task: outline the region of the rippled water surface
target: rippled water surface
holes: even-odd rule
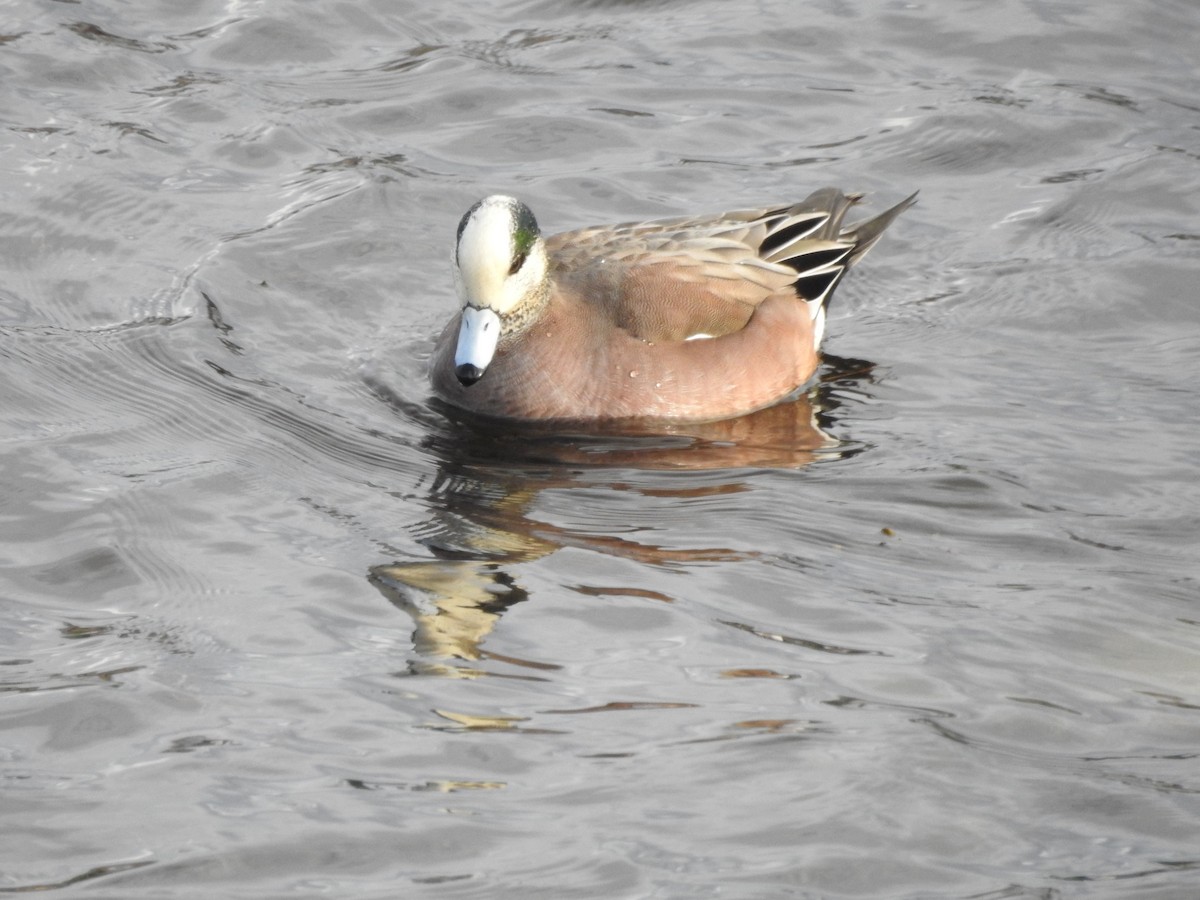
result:
[[[684,0],[451,4],[80,1],[12,3],[0,10],[0,461],[4,474],[0,584],[0,891],[109,898],[1193,898],[1200,895],[1200,397],[1200,84],[1192,0],[954,4]],[[734,423],[644,438],[478,432],[430,405],[423,365],[454,304],[449,258],[457,217],[485,192],[520,193],[548,229],[795,200],[826,183],[868,192],[867,211],[922,193],[835,298],[821,386],[795,402]]]

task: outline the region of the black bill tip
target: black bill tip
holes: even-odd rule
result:
[[[464,363],[455,367],[455,373],[456,377],[461,384],[468,387],[478,382],[485,372],[482,368],[470,363]]]

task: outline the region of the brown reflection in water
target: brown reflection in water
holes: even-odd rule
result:
[[[410,667],[414,673],[470,678],[493,673],[452,662],[493,659],[536,672],[557,666],[489,653],[482,645],[505,610],[529,596],[510,570],[516,565],[543,558],[566,546],[661,566],[741,560],[755,554],[728,548],[676,549],[614,535],[596,534],[535,520],[528,512],[544,490],[604,487],[594,477],[598,469],[614,469],[609,490],[635,490],[647,496],[679,499],[744,491],[744,470],[767,468],[801,468],[818,459],[846,454],[825,430],[833,403],[820,387],[788,402],[733,420],[696,425],[624,423],[619,434],[574,429],[461,420],[456,412],[445,410],[446,419],[431,423],[426,446],[438,459],[438,471],[427,501],[434,512],[416,535],[435,558],[373,566],[368,576],[372,584],[415,621],[414,643],[419,660]],[[631,485],[638,471],[694,471],[730,469],[729,477],[714,483]],[[629,593],[637,588],[603,588],[604,593]],[[844,368],[826,381],[854,376]],[[465,726],[503,728],[516,725],[495,723]],[[843,360],[867,372],[871,364]]]
[[[783,674],[770,669],[746,668],[734,669],[723,670],[720,675],[727,678],[757,678],[780,679],[789,679],[795,676]]]

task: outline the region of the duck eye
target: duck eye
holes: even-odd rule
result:
[[[519,251],[514,257],[508,273],[511,276],[516,274],[523,265],[528,255],[528,250],[524,251]]]

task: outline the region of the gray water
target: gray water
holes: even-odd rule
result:
[[[0,585],[0,891],[103,898],[1192,898],[1200,896],[1200,414],[1200,70],[1194,2],[637,2],[422,4],[84,0],[9,4],[0,10],[0,462],[4,475]],[[921,189],[921,198],[838,290],[821,386],[795,403],[728,425],[655,438],[477,433],[431,406],[422,366],[455,304],[449,262],[454,225],[471,201],[497,189],[523,196],[548,230],[794,200],[827,183],[868,193],[867,213]]]

